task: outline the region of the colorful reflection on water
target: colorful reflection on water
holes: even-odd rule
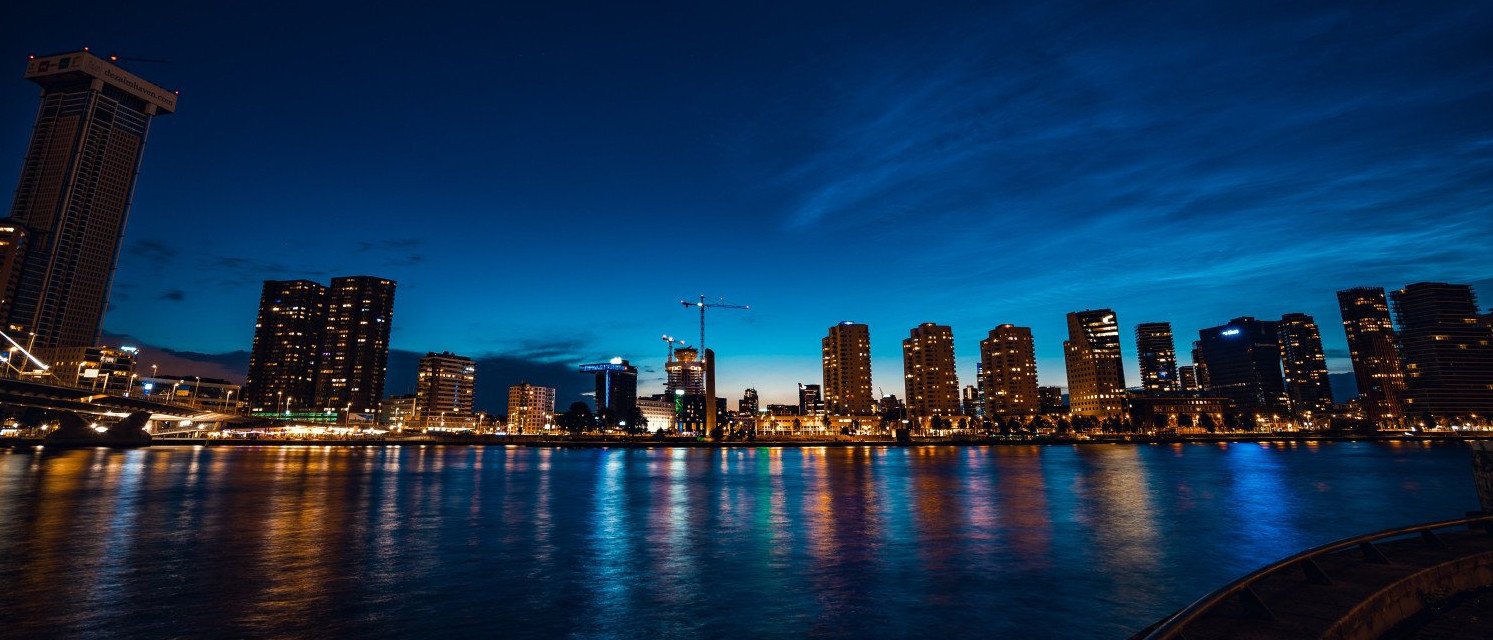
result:
[[[963,635],[1038,637],[1122,637],[1240,574],[1297,549],[1369,530],[1458,516],[1475,506],[1468,453],[1461,445],[1338,443],[1237,443],[1225,445],[1131,445],[894,448],[556,449],[405,447],[152,448],[140,450],[11,451],[0,455],[0,614],[8,635],[154,636],[499,635],[506,637],[923,637]]]

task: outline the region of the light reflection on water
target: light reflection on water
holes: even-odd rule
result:
[[[1458,445],[1338,443],[1238,443],[1226,445],[662,449],[557,449],[402,447],[154,448],[139,450],[12,451],[0,455],[0,614],[8,635],[156,636],[443,635],[526,637],[925,637],[975,634],[1032,637],[1120,637],[1238,575],[1293,550],[1369,530],[1460,515],[1475,505],[1466,450]]]

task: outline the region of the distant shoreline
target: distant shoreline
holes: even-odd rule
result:
[[[595,438],[545,438],[522,436],[462,436],[349,439],[254,439],[158,438],[146,446],[270,446],[332,446],[355,447],[384,446],[505,446],[537,448],[765,448],[851,447],[995,446],[1146,444],[1215,444],[1222,443],[1392,441],[1446,442],[1474,440],[1493,440],[1493,430],[1461,433],[1391,434],[1303,433],[1250,433],[1158,436],[1132,435],[1091,436],[1086,438],[1042,436],[1025,439],[999,438],[929,438],[900,443],[890,439],[775,439],[763,438],[752,441],[715,442],[682,438],[658,439],[650,437],[601,439]],[[0,438],[0,448],[26,448],[46,444],[39,438]],[[46,445],[61,448],[109,447],[107,444],[75,443]]]

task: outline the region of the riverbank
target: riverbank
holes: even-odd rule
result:
[[[1396,433],[1368,434],[1307,432],[1297,433],[1249,433],[1156,435],[1134,434],[976,438],[972,437],[914,438],[907,442],[899,442],[890,438],[841,436],[837,438],[763,438],[717,442],[693,438],[619,437],[573,437],[477,435],[461,436],[423,436],[388,438],[157,438],[148,446],[341,446],[356,447],[379,446],[483,446],[617,448],[846,447],[961,446],[1002,446],[1275,442],[1419,441],[1440,442],[1475,440],[1493,440],[1493,431],[1474,432]],[[44,444],[41,438],[11,437],[0,439],[0,448],[27,448]]]

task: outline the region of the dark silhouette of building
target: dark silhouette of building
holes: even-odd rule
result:
[[[94,346],[97,341],[151,118],[175,111],[177,96],[85,51],[35,57],[28,64],[25,76],[42,87],[41,102],[6,226],[18,226],[25,232],[8,234],[25,242],[10,245],[11,275],[0,313],[12,331],[35,333],[35,348]]]
[[[5,324],[8,320],[6,313],[10,308],[20,282],[27,243],[27,233],[25,228],[8,219],[0,222],[0,324]]]
[[[802,415],[797,405],[779,404],[767,404],[767,413],[773,416],[798,416]]]
[[[1209,388],[1208,372],[1206,362],[1202,360],[1200,341],[1193,341],[1191,352],[1193,364],[1193,373],[1198,390],[1204,390]]]
[[[808,416],[818,415],[824,413],[825,409],[821,386],[817,384],[806,384],[800,383],[798,387],[799,415]]]
[[[617,419],[626,419],[636,406],[638,370],[626,360],[619,357],[604,363],[584,364],[580,366],[580,372],[595,374],[595,403],[597,414],[608,412]]]
[[[1180,390],[1186,392],[1191,392],[1200,391],[1202,387],[1199,381],[1197,368],[1194,366],[1179,366],[1177,369],[1177,377]]]
[[[1137,428],[1149,430],[1203,428],[1209,424],[1216,426],[1224,424],[1224,413],[1229,410],[1229,400],[1216,397],[1200,397],[1189,394],[1161,394],[1130,397],[1126,401],[1128,415]]]
[[[1493,339],[1480,321],[1475,296],[1470,285],[1441,283],[1415,283],[1392,293],[1395,317],[1399,326],[1407,393],[1404,409],[1406,418],[1418,420],[1427,415],[1439,418],[1493,417]]]
[[[1278,326],[1278,340],[1280,345],[1284,379],[1291,410],[1297,415],[1315,423],[1328,416],[1332,410],[1333,400],[1325,357],[1318,326],[1310,315],[1299,313],[1289,313],[1282,316]]]
[[[1135,329],[1138,356],[1143,389],[1148,392],[1169,392],[1181,390],[1177,379],[1175,347],[1171,325],[1167,322],[1139,323]]]
[[[980,342],[981,362],[979,367],[984,399],[984,415],[993,417],[1036,416],[1041,410],[1033,337],[1030,328],[1003,324],[991,330],[986,339]]]
[[[1069,405],[1072,414],[1099,417],[1119,416],[1122,412],[1125,384],[1116,314],[1110,308],[1067,313],[1069,337],[1064,343],[1065,361],[1069,386]]]
[[[907,407],[896,395],[885,395],[878,400],[878,414],[885,420],[903,420],[907,419]]]
[[[910,331],[910,338],[903,340],[904,370],[907,412],[911,418],[922,419],[934,416],[957,416],[960,411],[960,392],[956,373],[952,331],[950,327],[929,322],[921,324]]]
[[[246,383],[242,392],[251,414],[276,414],[314,405],[317,373],[323,333],[326,329],[326,286],[306,280],[265,281],[263,285]]]
[[[333,279],[327,293],[326,323],[318,363],[317,390],[313,407],[352,414],[376,414],[381,404],[385,379],[396,282],[391,280],[369,276],[347,276]]]
[[[1404,416],[1402,406],[1405,384],[1396,338],[1385,293],[1382,288],[1360,287],[1337,292],[1340,310],[1361,403],[1365,418],[1376,424],[1392,426]]]
[[[1287,409],[1277,323],[1245,316],[1231,320],[1228,324],[1199,331],[1199,353],[1208,373],[1208,395],[1229,399],[1237,410],[1254,414],[1258,418],[1271,419],[1285,414]]]
[[[1045,415],[1065,414],[1069,413],[1067,403],[1065,402],[1062,387],[1058,386],[1041,386],[1038,390],[1041,413]]]
[[[743,395],[738,404],[738,412],[748,416],[754,416],[759,412],[760,404],[758,391],[752,387],[744,390]]]
[[[867,325],[846,321],[830,327],[827,336],[822,339],[823,387],[826,410],[832,415],[873,415],[875,411],[875,401],[872,392],[872,381],[869,330]]]

